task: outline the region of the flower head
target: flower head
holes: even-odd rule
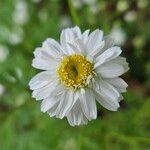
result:
[[[116,111],[119,107],[119,103],[123,98],[121,93],[126,92],[127,85],[119,76],[126,72],[129,68],[125,58],[120,56],[121,52],[120,48],[114,45],[113,40],[109,37],[103,37],[103,32],[98,29],[90,33],[89,29],[82,33],[80,29],[76,26],[77,27],[64,29],[61,34],[59,43],[53,39],[49,38],[45,40],[40,48],[36,48],[34,55],[35,57],[32,64],[35,68],[43,70],[43,71],[32,78],[29,84],[31,90],[33,90],[32,96],[38,100],[42,100],[41,109],[42,112],[47,112],[51,117],[55,116],[62,119],[62,118],[67,117],[69,123],[73,126],[78,125],[85,124],[89,121],[97,118],[97,112],[96,101],[98,101],[101,105],[107,109],[112,111]]]

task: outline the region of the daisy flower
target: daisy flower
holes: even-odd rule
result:
[[[31,90],[33,90],[32,96],[37,100],[41,100],[41,111],[49,113],[50,118],[54,116],[61,119],[67,117],[68,122],[72,126],[86,124],[91,120],[97,118],[97,109],[96,102],[100,103],[102,106],[111,111],[116,111],[119,107],[119,103],[123,98],[121,93],[126,92],[127,85],[119,76],[126,72],[129,68],[125,58],[120,56],[121,52],[122,52],[119,46],[114,46],[113,40],[109,36],[103,37],[103,32],[98,29],[90,33],[90,30],[86,30],[86,31],[82,33],[79,27],[75,26],[77,27],[64,29],[61,33],[60,38],[60,43],[51,38],[46,39],[43,43],[42,47],[36,48],[34,54],[35,58],[33,59],[32,66],[43,71],[32,78],[29,84]]]

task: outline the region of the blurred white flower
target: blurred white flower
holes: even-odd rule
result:
[[[21,69],[22,68],[17,67],[16,69],[15,67],[16,74],[18,78],[22,78],[23,73]]]
[[[28,19],[28,15],[27,4],[24,0],[20,0],[16,2],[15,10],[13,14],[13,21],[17,24],[18,24],[22,25],[26,23]]]
[[[118,45],[123,45],[126,41],[126,34],[123,30],[122,28],[118,27],[114,27],[111,32],[110,35],[113,39],[115,44]]]
[[[121,0],[117,3],[117,7],[118,11],[122,12],[126,10],[127,10],[128,6],[128,2],[127,1],[123,1]]]
[[[7,73],[6,72],[5,77],[9,82],[14,83],[17,81],[15,77]]]
[[[44,22],[48,19],[48,15],[47,11],[43,10],[41,10],[40,12],[39,10],[38,17],[42,22]]]
[[[72,0],[72,2],[75,8],[80,9],[85,5],[88,5],[89,7],[89,11],[90,9],[91,13],[95,14],[100,10],[100,6],[98,5],[96,0]]]
[[[79,9],[83,7],[83,5],[92,5],[97,2],[95,1],[97,0],[72,0],[72,2],[75,8]]]
[[[28,99],[28,96],[26,92],[22,92],[20,93],[19,93],[16,95],[14,103],[16,107],[17,106],[18,107],[23,105]]]
[[[126,13],[124,17],[125,21],[130,22],[132,22],[136,20],[137,18],[137,12],[135,11],[130,11]]]
[[[99,12],[100,8],[98,4],[94,3],[92,4],[91,4],[89,8],[91,12],[91,13],[96,14]]]
[[[84,4],[79,1],[81,0],[72,0],[72,3],[75,8],[80,9],[83,5]]]
[[[0,98],[4,93],[5,92],[5,88],[1,83],[0,85]]]
[[[11,44],[15,45],[21,43],[23,39],[23,30],[20,28],[16,28],[18,29],[14,29],[11,33],[10,31],[10,36],[9,40]]]
[[[68,27],[72,25],[71,20],[69,16],[61,16],[60,21],[60,29],[62,29]]]
[[[0,45],[0,62],[2,62],[6,60],[9,53],[9,51],[7,47],[3,45]]]
[[[141,36],[136,36],[133,40],[133,44],[136,48],[140,48],[144,46],[143,45],[145,44],[145,39]]]
[[[144,7],[148,6],[148,0],[138,0],[137,4],[139,8],[146,8]]]
[[[68,122],[73,126],[86,124],[93,119],[97,119],[97,107],[96,102],[99,102],[102,106],[111,111],[116,111],[120,107],[119,103],[123,98],[121,93],[126,92],[127,85],[124,80],[119,77],[129,69],[128,64],[126,61],[126,58],[120,56],[122,50],[112,42],[111,38],[107,37],[103,37],[103,31],[97,29],[90,33],[90,29],[82,32],[78,26],[71,28],[63,29],[60,36],[60,43],[55,40],[51,38],[46,39],[43,43],[41,47],[36,48],[34,55],[35,57],[32,62],[32,66],[43,71],[34,76],[29,83],[30,89],[33,90],[32,96],[37,100],[41,100],[41,111],[46,112],[52,117],[56,116],[56,117],[61,119],[67,117]]]
[[[76,143],[75,139],[71,138],[69,140],[68,138],[64,144],[64,150],[77,150],[77,141]]]
[[[96,0],[82,0],[84,4],[90,4],[88,5],[96,3]]]

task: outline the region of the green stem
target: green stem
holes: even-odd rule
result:
[[[68,0],[68,4],[71,15],[72,19],[74,23],[74,24],[79,26],[80,24],[80,22],[76,11],[73,5],[71,0]]]

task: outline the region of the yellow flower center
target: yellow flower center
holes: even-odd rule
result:
[[[68,56],[64,58],[61,62],[58,70],[58,74],[61,81],[64,84],[68,87],[73,88],[78,88],[85,87],[87,85],[87,81],[90,76],[93,75],[93,64],[87,60],[84,56],[76,54],[75,54]]]

